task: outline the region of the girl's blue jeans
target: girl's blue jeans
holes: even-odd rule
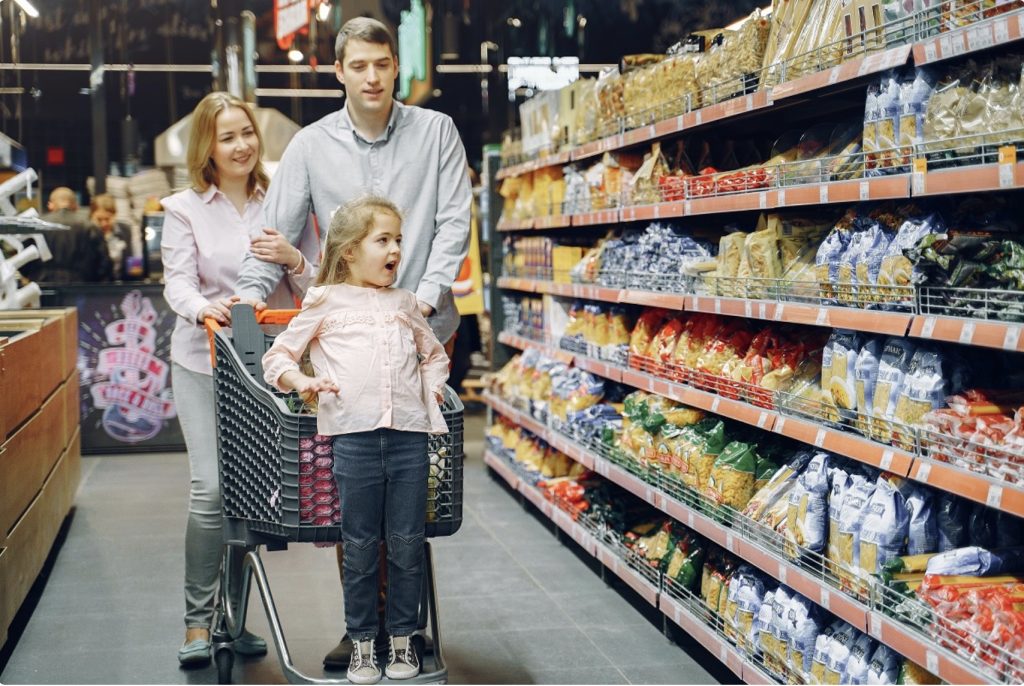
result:
[[[407,636],[417,631],[424,562],[424,538],[428,469],[427,434],[383,428],[372,431],[337,435],[333,441],[334,469],[340,496],[342,516],[341,528],[344,548],[343,583],[345,616],[348,634],[354,641],[374,639],[378,632],[377,597],[379,582],[379,547],[382,530],[386,541],[388,566],[385,629],[391,636]]]

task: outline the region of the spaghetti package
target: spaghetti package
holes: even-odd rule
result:
[[[910,515],[907,540],[907,555],[920,555],[934,552],[938,550],[938,522],[936,509],[933,505],[933,499],[932,492],[928,489],[905,482],[902,488]]]
[[[870,666],[870,662],[877,643],[867,634],[861,633],[856,638],[850,648],[850,653],[840,683],[856,685],[865,683]]]
[[[855,376],[856,362],[864,340],[862,335],[857,332],[844,330],[837,330],[833,337],[832,361],[829,391],[835,404],[839,409],[842,416],[852,419],[856,407]]]
[[[902,658],[896,651],[883,643],[879,643],[872,653],[864,683],[870,685],[884,686],[897,684]]]
[[[892,337],[885,342],[879,364],[878,375],[873,400],[873,415],[878,420],[891,420],[895,417],[896,405],[901,393],[906,375],[910,368],[911,361],[917,350],[916,344],[906,338]],[[874,421],[871,435],[877,440],[887,443],[892,440],[892,425],[883,421]]]
[[[864,343],[857,357],[854,374],[855,380],[856,408],[857,412],[856,425],[857,429],[865,434],[869,433],[869,428],[870,417],[873,411],[874,392],[878,377],[878,372],[884,339],[876,338],[871,338]]]
[[[786,529],[787,551],[791,556],[796,557],[803,551],[821,552],[825,548],[828,526],[829,463],[830,455],[824,452],[818,452],[812,458],[806,468],[799,477],[797,485],[790,495]]]
[[[825,629],[818,606],[799,594],[795,594],[790,603],[788,615],[789,624],[788,635],[788,657],[790,667],[796,672],[796,676],[802,679],[804,675],[810,673],[818,637]]]
[[[835,286],[839,279],[840,262],[850,242],[850,234],[846,230],[835,228],[825,239],[819,247],[815,259],[815,269],[820,295],[824,303],[835,302],[838,296],[838,292]]]
[[[859,567],[860,535],[868,503],[875,490],[875,483],[859,475],[854,475],[851,479],[851,484],[845,495],[839,517],[839,526],[837,538],[839,574],[843,587],[856,592],[862,587],[854,575]]]
[[[879,573],[887,561],[904,553],[906,546],[911,516],[902,493],[884,476],[877,480],[875,490],[867,504],[867,514],[861,526],[858,563],[865,577]]]
[[[925,236],[931,233],[940,233],[944,231],[944,224],[938,214],[918,219],[909,219],[902,224],[886,250],[878,274],[878,281],[880,293],[885,301],[891,303],[905,303],[914,297],[908,290],[915,281],[915,273],[913,263],[906,255],[907,251],[916,248]]]
[[[840,560],[840,548],[839,537],[841,513],[846,494],[852,483],[850,475],[843,469],[837,467],[831,471],[830,476],[831,483],[830,487],[828,516],[829,521],[827,547],[825,556],[829,562],[830,571],[835,575],[838,568],[836,563]]]

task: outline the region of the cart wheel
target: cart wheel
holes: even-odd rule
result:
[[[225,648],[215,652],[214,659],[216,664],[218,677],[218,684],[230,684],[231,680],[234,657],[233,651],[229,648]]]

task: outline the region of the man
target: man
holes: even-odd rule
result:
[[[60,284],[105,281],[112,280],[112,265],[102,233],[99,229],[90,225],[87,216],[79,208],[76,195],[70,188],[61,186],[54,189],[50,194],[47,206],[48,212],[40,216],[42,220],[67,226],[67,230],[47,231],[44,236],[52,256],[48,262],[35,261],[22,267],[21,272],[27,278],[36,282]]]
[[[264,202],[267,234],[253,241],[251,254],[246,255],[239,278],[239,294],[243,299],[263,301],[282,276],[281,267],[256,259],[265,251],[272,251],[274,231],[282,233],[293,245],[298,244],[310,212],[325,236],[333,212],[345,202],[367,193],[385,196],[404,212],[402,261],[396,285],[414,292],[429,323],[450,356],[459,319],[451,287],[468,250],[471,195],[465,151],[452,119],[444,114],[399,103],[393,97],[399,64],[394,39],[385,24],[363,16],[346,22],[336,40],[336,76],[347,94],[343,108],[300,130],[290,142],[275,173]],[[325,668],[342,669],[348,665],[353,646],[347,635],[324,659]],[[300,263],[296,271],[310,278],[311,268]],[[338,546],[338,564],[341,573],[342,547]]]

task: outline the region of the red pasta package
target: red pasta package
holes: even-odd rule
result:
[[[683,321],[678,318],[671,318],[660,329],[648,351],[649,356],[655,358],[662,363],[667,363],[671,361],[674,352],[680,335],[683,331],[684,325]]]
[[[645,356],[649,354],[649,349],[652,341],[669,315],[666,311],[658,309],[650,309],[641,314],[631,335],[629,345],[629,355],[634,356]]]

